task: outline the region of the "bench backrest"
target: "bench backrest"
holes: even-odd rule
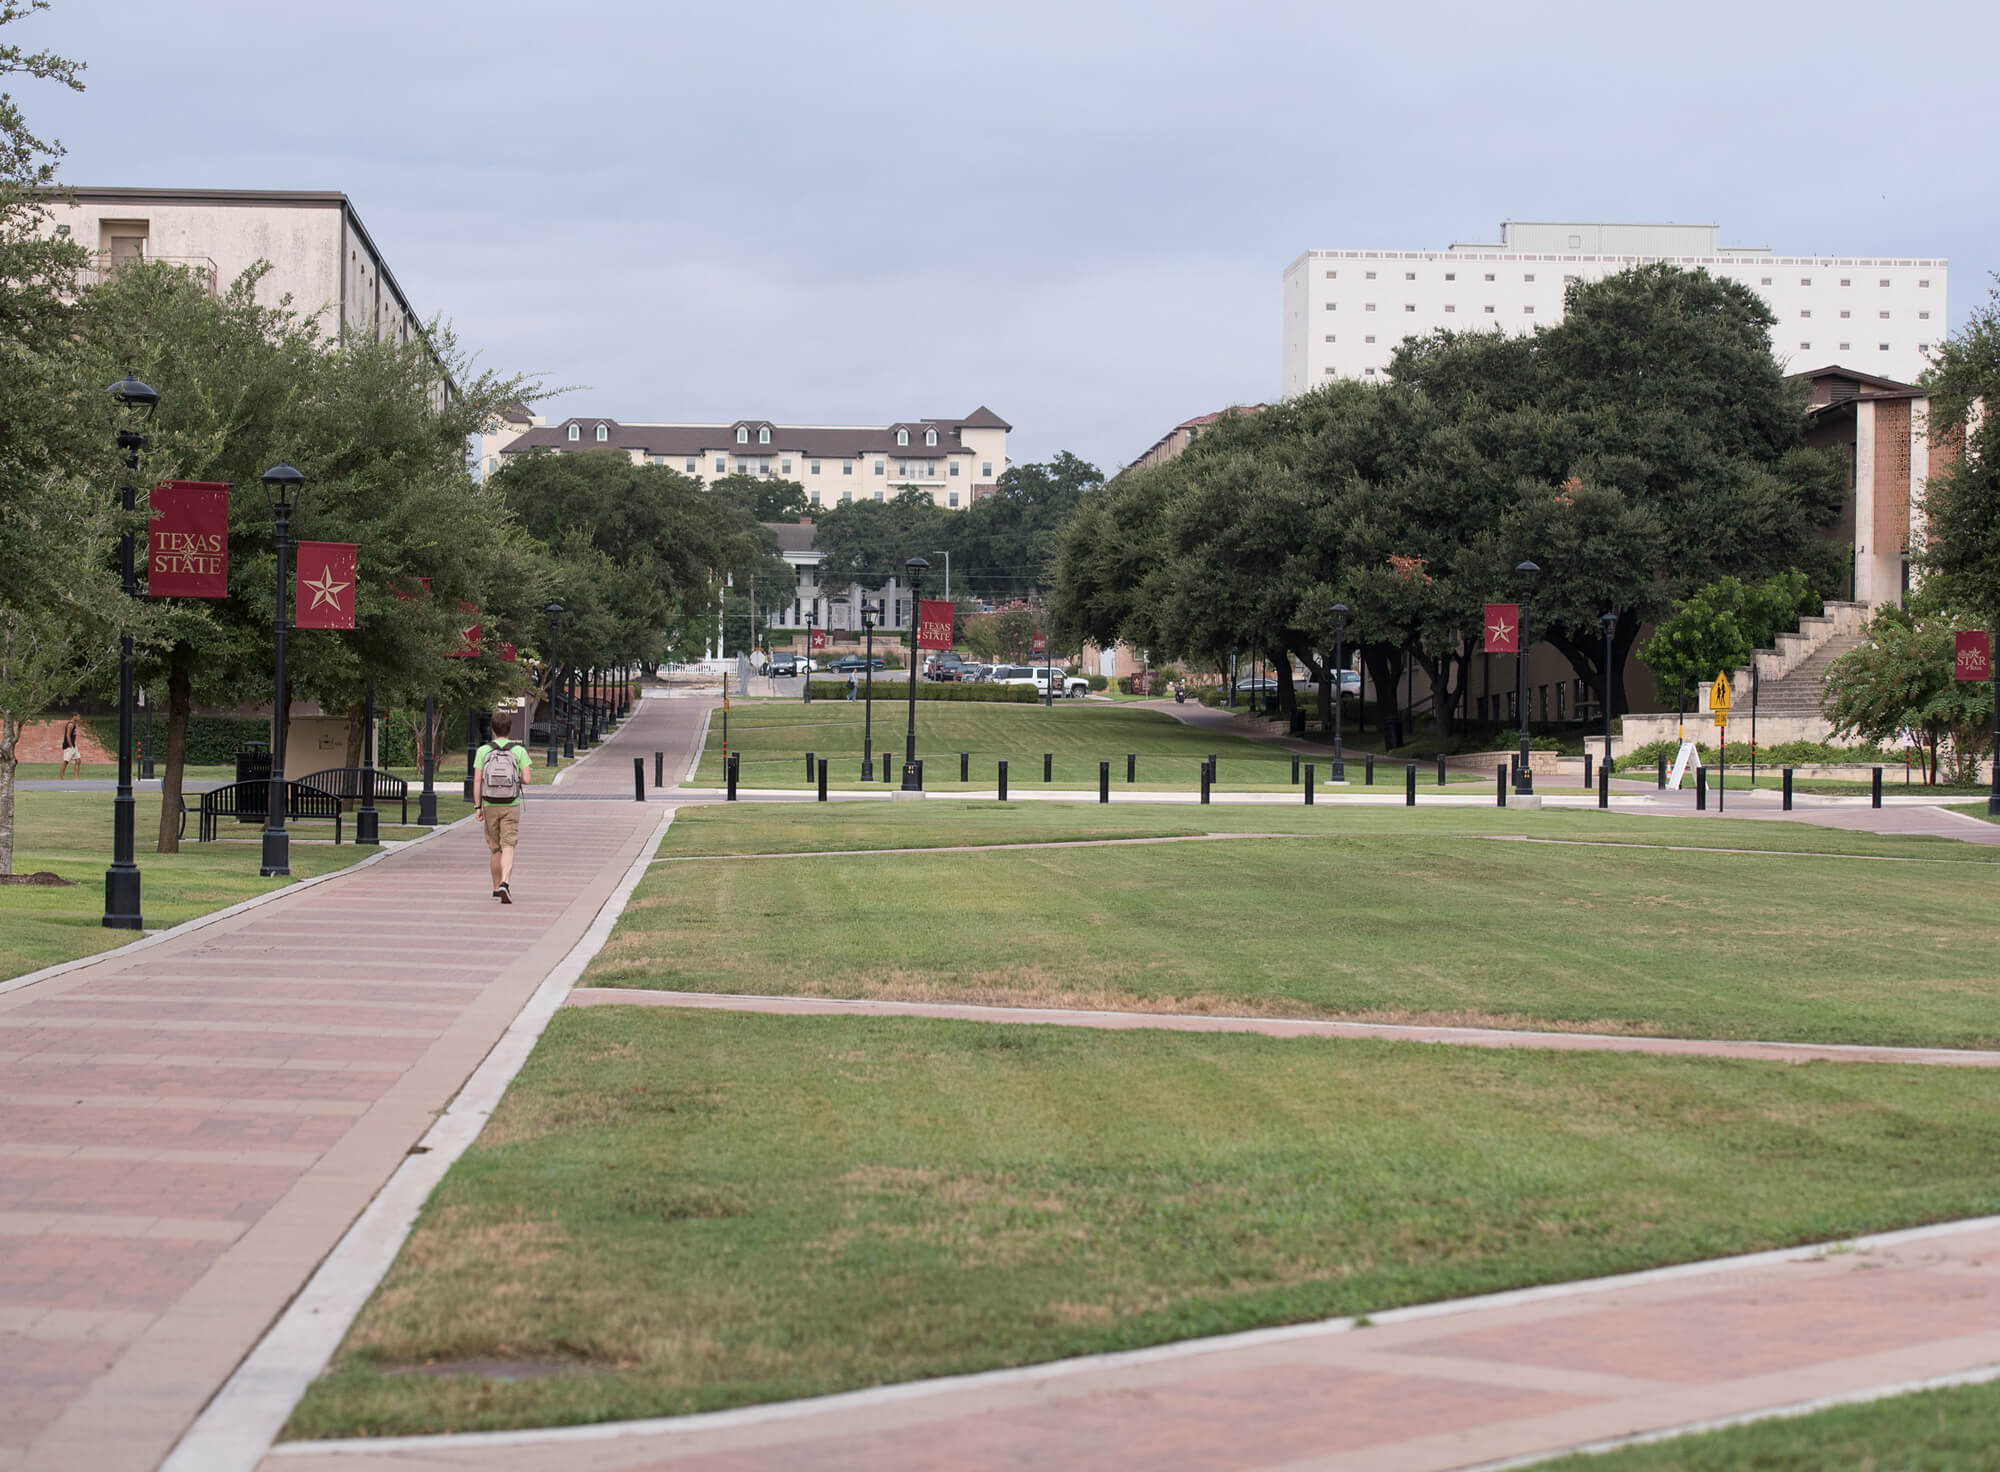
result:
[[[333,768],[306,775],[297,782],[319,791],[332,793],[347,799],[359,799],[363,794],[366,768]],[[377,770],[374,774],[374,796],[401,800],[407,795],[408,780]]]

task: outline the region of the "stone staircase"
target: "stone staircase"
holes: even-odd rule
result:
[[[1820,699],[1828,666],[1840,655],[1865,642],[1863,630],[1871,608],[1859,602],[1827,602],[1822,615],[1802,619],[1798,632],[1777,634],[1774,648],[1754,652],[1751,664],[1732,673],[1731,740],[1749,740],[1754,666],[1757,710],[1757,739],[1761,748],[1792,740],[1828,741],[1833,729],[1821,712]],[[1660,714],[1625,716],[1623,738],[1615,745],[1620,752],[1676,736],[1679,721],[1673,711]],[[1705,684],[1698,691],[1698,713],[1688,717],[1689,738],[1712,742],[1714,733],[1710,715],[1710,689]]]

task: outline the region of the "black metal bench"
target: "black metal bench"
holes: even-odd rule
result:
[[[218,820],[225,817],[264,816],[268,811],[269,784],[266,780],[232,783],[207,790],[199,795],[198,842],[215,841]],[[330,819],[334,824],[336,846],[342,841],[343,805],[340,798],[300,781],[286,781],[286,819]]]
[[[309,774],[297,780],[300,784],[328,794],[343,801],[363,801],[367,780],[371,773],[368,768],[332,768]],[[401,807],[401,821],[405,826],[409,823],[408,806],[408,780],[375,769],[372,773],[374,798],[377,803],[398,802]]]

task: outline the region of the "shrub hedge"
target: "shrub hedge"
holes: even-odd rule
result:
[[[271,735],[268,718],[204,716],[196,715],[189,717],[186,760],[189,765],[232,766],[238,746],[249,742],[268,743]],[[114,715],[85,717],[84,722],[107,751],[116,754],[118,739],[118,717]],[[167,723],[164,713],[156,708],[154,718],[155,762],[164,762],[167,745]],[[135,744],[143,739],[144,717],[135,712]]]
[[[1795,766],[1831,764],[1900,765],[1904,759],[1902,750],[1869,745],[1842,746],[1831,743],[1800,740],[1759,746],[1757,758],[1760,765]],[[1619,767],[1654,765],[1662,755],[1671,763],[1678,753],[1678,744],[1670,739],[1649,743],[1619,757]],[[1748,740],[1727,742],[1724,757],[1729,765],[1748,766],[1751,754]],[[1704,761],[1714,761],[1716,749],[1712,743],[1697,742],[1698,751]]]
[[[1041,698],[1033,686],[978,683],[936,683],[919,681],[916,686],[918,701],[975,702],[1032,704]],[[814,679],[811,686],[813,700],[845,700],[847,689],[844,679],[838,683]],[[906,702],[909,694],[901,681],[875,693],[876,701]]]

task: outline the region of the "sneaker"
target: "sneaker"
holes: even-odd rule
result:
[[[502,891],[498,888],[492,889],[492,897],[498,900],[502,900]]]
[[[500,899],[503,904],[512,904],[510,883],[504,881],[497,893]]]

